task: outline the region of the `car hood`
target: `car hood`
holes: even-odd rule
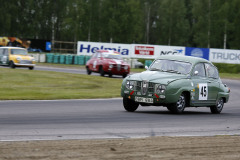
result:
[[[128,79],[131,80],[136,80],[141,81],[145,80],[150,82],[157,83],[165,84],[166,85],[172,82],[173,81],[181,79],[186,79],[187,77],[187,75],[178,74],[174,73],[165,72],[155,71],[143,71],[145,72],[135,74],[128,76]]]
[[[32,60],[34,58],[28,55],[12,55],[11,57],[18,58],[16,57],[20,57],[22,60]]]
[[[128,65],[127,63],[122,60],[116,59],[108,59],[107,61],[110,63],[115,64]]]

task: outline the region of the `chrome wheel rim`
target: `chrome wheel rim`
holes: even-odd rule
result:
[[[224,102],[223,104],[223,99],[219,99],[221,100],[218,100],[217,105],[217,110],[219,111],[223,108]]]
[[[180,111],[184,109],[185,105],[185,97],[182,95],[181,95],[177,103],[177,109]]]

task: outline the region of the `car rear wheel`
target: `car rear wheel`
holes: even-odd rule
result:
[[[12,67],[14,69],[16,67],[13,61],[10,61],[9,65],[11,69]]]
[[[131,112],[133,112],[138,108],[139,104],[130,99],[124,97],[123,100],[123,105],[126,111]]]
[[[179,114],[183,113],[184,110],[186,105],[186,95],[185,97],[184,93],[182,93],[179,98],[177,102],[172,104],[168,106],[167,105],[168,110],[174,113]]]
[[[219,98],[221,99],[218,99],[215,106],[210,106],[211,113],[216,114],[220,114],[222,110],[224,105],[224,101],[223,98]]]

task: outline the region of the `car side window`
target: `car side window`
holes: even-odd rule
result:
[[[206,77],[206,75],[205,68],[203,63],[199,63],[196,65],[195,66],[193,70],[193,75],[195,76]]]
[[[90,58],[96,58],[97,54],[98,53],[93,53],[92,57]]]
[[[101,58],[101,53],[98,53],[97,58]]]
[[[8,49],[3,49],[3,55],[7,56],[8,54]]]
[[[215,66],[212,65],[208,63],[205,63],[205,64],[207,75],[209,78],[213,78],[217,79],[219,76],[218,75],[218,71]]]
[[[0,50],[0,56],[4,55],[3,54],[3,51],[5,50],[1,49]]]

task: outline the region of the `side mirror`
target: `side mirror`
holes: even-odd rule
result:
[[[145,66],[145,69],[148,70],[150,68],[147,66]]]
[[[199,72],[197,70],[196,72],[195,70],[194,75],[197,76]]]

